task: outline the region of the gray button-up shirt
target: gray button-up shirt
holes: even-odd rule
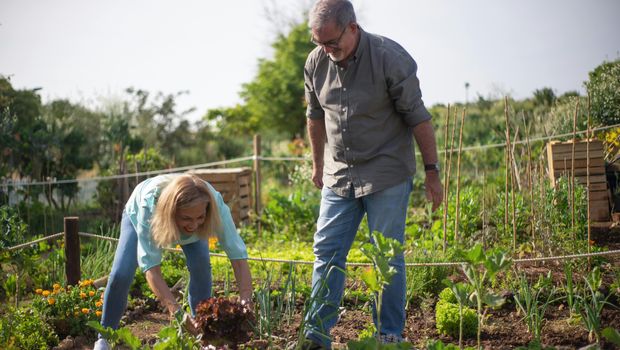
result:
[[[415,160],[412,130],[413,126],[432,118],[423,103],[418,79],[416,75],[417,65],[411,56],[397,43],[387,38],[365,32],[360,28],[360,40],[357,48],[346,68],[340,67],[329,58],[321,47],[315,48],[308,56],[304,70],[308,118],[325,120],[327,139],[324,156],[324,184],[340,196],[349,197],[352,187],[356,198],[391,187],[404,181],[415,174]]]

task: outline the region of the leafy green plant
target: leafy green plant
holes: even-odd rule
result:
[[[476,311],[468,307],[465,307],[460,304],[455,304],[441,300],[436,304],[435,314],[435,318],[437,330],[442,334],[448,335],[454,338],[459,338],[459,344],[462,344],[463,337],[473,337],[477,334],[478,328],[478,323]]]
[[[525,321],[529,332],[533,334],[535,342],[541,343],[541,334],[545,313],[548,306],[561,298],[553,299],[556,293],[556,287],[552,286],[550,274],[545,278],[540,276],[538,283],[530,285],[525,275],[519,276],[519,288],[514,297],[517,306]]]
[[[431,340],[427,342],[426,347],[427,350],[455,350],[462,349],[464,348],[460,347],[453,344],[445,344],[440,340]],[[476,348],[471,347],[465,347],[464,349],[466,350],[472,350]]]
[[[9,309],[7,314],[3,315],[0,319],[0,348],[10,350],[31,350],[48,349],[58,344],[59,338],[47,321],[45,317],[35,310],[29,309],[21,308],[19,309]]]
[[[396,273],[396,269],[389,265],[390,260],[403,252],[401,243],[393,239],[384,237],[381,233],[374,231],[367,237],[368,241],[360,245],[360,251],[372,261],[373,267],[362,272],[362,280],[372,294],[375,303],[377,324],[377,338],[378,348],[381,348],[380,334],[381,326],[381,305],[384,287],[390,284],[392,278]]]
[[[608,341],[619,347],[620,347],[620,332],[618,332],[618,330],[610,327],[606,327],[602,332],[603,337]]]
[[[129,329],[122,327],[116,330],[109,327],[104,327],[97,321],[88,321],[87,325],[102,336],[102,338],[106,340],[112,349],[113,349],[120,345],[124,345],[128,346],[132,350],[144,349],[148,349],[148,346],[141,347],[141,343],[140,339],[133,335]]]
[[[605,305],[614,306],[610,303],[607,300],[611,294],[606,297],[599,291],[593,287],[593,283],[597,283],[598,279],[597,275],[600,273],[594,269],[588,276],[584,277],[586,289],[584,295],[577,295],[577,309],[581,316],[582,321],[589,333],[588,338],[591,342],[595,340],[599,344],[602,330],[601,317],[602,311]]]
[[[478,244],[465,253],[465,263],[462,264],[462,268],[470,285],[472,292],[469,299],[476,302],[478,317],[477,344],[480,349],[480,339],[482,324],[482,304],[494,307],[499,306],[505,301],[501,296],[493,293],[486,288],[487,279],[493,279],[500,271],[504,270],[510,266],[512,262],[505,252],[498,250],[494,250],[487,254],[483,251],[481,244]]]
[[[87,322],[98,320],[101,316],[103,289],[96,289],[93,285],[93,280],[85,280],[80,282],[78,286],[68,286],[64,288],[58,283],[54,285],[52,290],[48,290],[38,289],[35,291],[37,295],[32,302],[32,307],[46,317],[54,327],[59,336],[64,337],[68,335],[92,335],[91,329],[87,326]]]
[[[460,282],[459,283],[455,283],[449,280],[448,281],[450,294],[446,292],[445,301],[454,300],[458,304],[459,310],[459,347],[462,348],[463,331],[465,322],[464,321],[465,316],[464,312],[468,312],[472,309],[466,308],[468,301],[469,291],[466,285]],[[476,323],[476,334],[478,325]]]

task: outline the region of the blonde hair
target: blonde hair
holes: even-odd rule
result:
[[[175,218],[177,210],[193,206],[200,203],[206,203],[205,223],[198,227],[195,233],[200,239],[206,239],[214,234],[221,224],[218,208],[213,194],[204,180],[195,175],[189,174],[183,174],[175,177],[168,183],[161,184],[164,186],[158,199],[156,204],[154,213],[150,224],[152,236],[156,244],[160,247],[165,247],[180,239],[181,233],[176,223]]]

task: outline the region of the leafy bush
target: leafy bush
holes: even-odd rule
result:
[[[601,125],[612,125],[620,122],[620,96],[618,92],[620,89],[620,59],[610,62],[605,62],[597,67],[589,73],[589,82],[586,83],[587,90],[591,97],[591,108],[592,116],[596,124]]]
[[[102,298],[103,294],[103,290],[97,290],[92,284],[93,280],[86,280],[79,283],[79,286],[68,286],[64,288],[57,284],[54,285],[53,290],[47,290],[37,289],[32,305],[36,311],[47,318],[54,327],[58,335],[64,338],[68,335],[94,335],[92,329],[85,324],[89,321],[98,321],[102,313],[101,308],[103,304]]]
[[[440,300],[436,306],[436,328],[441,333],[455,338],[459,338],[459,306],[455,304]],[[478,323],[476,311],[468,307],[463,307],[463,337],[475,337],[477,333]]]
[[[58,344],[59,340],[52,327],[47,323],[45,318],[35,310],[29,309],[10,309],[9,312],[0,319],[0,348],[10,350],[30,350],[44,350],[52,347]]]

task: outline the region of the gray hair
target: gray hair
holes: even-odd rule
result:
[[[334,21],[339,28],[343,28],[347,25],[353,22],[356,22],[356,17],[354,9],[350,1],[348,0],[318,0],[309,12],[309,24],[310,28],[315,29],[321,28],[329,22]]]

